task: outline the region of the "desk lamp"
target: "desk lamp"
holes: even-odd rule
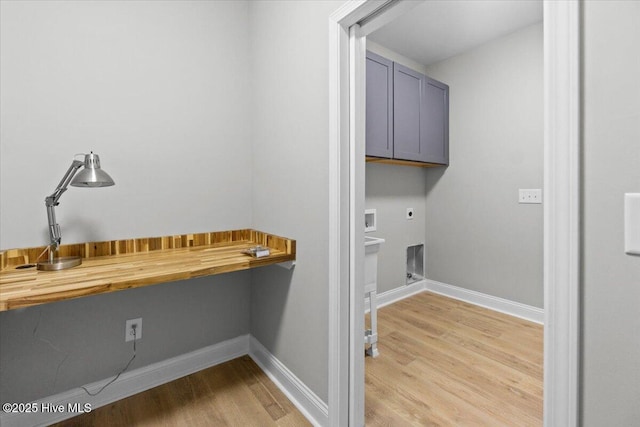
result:
[[[74,159],[72,163],[55,190],[51,195],[45,198],[48,220],[50,239],[50,243],[48,247],[49,253],[48,261],[38,262],[37,267],[38,270],[52,271],[62,270],[82,264],[82,258],[78,256],[54,258],[54,255],[60,246],[61,240],[60,228],[56,221],[55,214],[55,206],[59,206],[59,200],[62,194],[66,191],[69,184],[78,187],[104,187],[114,185],[114,182],[108,174],[100,168],[99,156],[92,152],[89,154],[84,154],[84,161]],[[83,165],[84,169],[77,173]]]

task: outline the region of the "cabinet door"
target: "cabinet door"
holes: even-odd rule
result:
[[[421,131],[421,125],[423,113],[426,109],[425,98],[425,90],[426,76],[394,62],[394,69],[393,128],[393,157],[397,159],[427,162],[427,156],[422,146],[424,137]]]
[[[421,153],[424,153],[425,162],[448,165],[449,161],[449,87],[445,84],[425,76],[424,93],[424,115],[421,111]]]
[[[391,158],[393,153],[393,62],[371,52],[367,52],[366,67],[366,156]]]

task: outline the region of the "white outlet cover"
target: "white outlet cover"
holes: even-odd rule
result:
[[[130,333],[132,324],[137,324],[136,331],[136,340],[140,340],[142,337],[142,318],[138,318],[136,319],[131,319],[126,321],[125,328],[125,342],[134,341],[134,334]]]
[[[640,193],[625,193],[625,253],[632,255],[640,255]]]
[[[518,202],[521,204],[542,204],[542,196],[541,189],[519,189],[519,198]]]
[[[411,220],[414,219],[414,209],[412,208],[407,208],[406,213],[406,218],[407,220]]]

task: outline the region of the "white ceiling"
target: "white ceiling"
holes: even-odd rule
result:
[[[402,16],[368,36],[370,40],[424,65],[428,65],[456,55],[494,39],[504,36],[526,26],[542,21],[543,17],[543,9],[542,0],[428,0],[421,3]]]

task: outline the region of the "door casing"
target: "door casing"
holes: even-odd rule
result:
[[[328,398],[329,426],[364,426],[364,342],[362,337],[364,304],[363,292],[364,232],[361,226],[364,209],[365,95],[365,44],[366,36],[412,8],[420,2],[402,0],[359,0],[347,2],[330,16],[330,66],[329,217],[329,393]],[[580,269],[580,142],[581,138],[580,43],[580,2],[570,0],[544,1],[544,310],[544,426],[576,427],[579,423],[580,321],[579,291]]]

